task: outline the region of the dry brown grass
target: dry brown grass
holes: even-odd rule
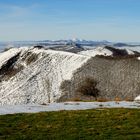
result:
[[[134,101],[131,97],[127,97],[123,100],[130,102]]]
[[[114,101],[118,102],[122,101],[120,97],[115,97]]]
[[[106,102],[111,101],[105,98],[99,98],[95,101],[100,102]]]

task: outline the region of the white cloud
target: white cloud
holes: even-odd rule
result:
[[[0,4],[0,10],[4,11],[0,13],[1,17],[6,18],[7,16],[7,20],[9,18],[17,18],[23,16],[27,16],[34,13],[31,11],[35,11],[34,10],[39,8],[43,5],[36,4],[28,5],[29,6],[14,5],[8,5]]]

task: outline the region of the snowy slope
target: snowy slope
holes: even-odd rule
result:
[[[111,56],[113,55],[112,51],[109,50],[104,47],[98,47],[91,50],[88,50],[79,52],[79,54],[85,55],[88,56],[92,56],[93,57],[97,55]]]
[[[19,63],[23,67],[22,70],[17,73],[9,79],[7,80],[3,80],[0,84],[0,103],[1,105],[8,104],[17,104],[38,103],[44,103],[53,102],[60,98],[61,96],[61,92],[59,91],[60,87],[60,84],[65,80],[69,80],[72,76],[74,71],[80,67],[90,59],[90,57],[86,57],[84,56],[66,52],[57,51],[40,49],[36,48],[25,48],[27,47],[23,48],[12,49],[0,55],[1,65],[7,61],[10,58],[14,55],[20,52],[20,56],[18,60],[14,63],[13,62],[14,67],[18,67]],[[36,61],[33,62],[29,64],[28,65],[27,60],[34,55],[36,56]]]
[[[128,55],[134,55],[135,53],[135,52],[129,49],[124,49],[127,51]]]
[[[0,69],[1,67],[4,63],[5,63],[12,57],[16,55],[20,52],[20,49],[12,48],[14,49],[10,49],[10,50],[3,53],[0,53]]]
[[[139,52],[131,50],[127,48],[119,48],[104,46],[106,47],[101,46],[103,47],[99,47],[84,51],[79,52],[79,54],[80,54],[88,56],[92,56],[93,57],[97,55],[110,56],[119,56],[134,55],[139,53]]]
[[[140,102],[140,95],[138,96],[134,99],[134,100],[138,102]]]
[[[64,92],[69,96],[74,93],[77,85],[80,84],[82,78],[92,77],[101,80],[99,83],[100,90],[105,91],[110,90],[106,95],[112,98],[117,95],[108,95],[116,89],[115,86],[106,85],[110,82],[103,81],[106,79],[110,79],[111,83],[115,83],[115,84],[123,81],[126,86],[122,86],[118,85],[117,89],[120,88],[118,94],[119,94],[126,89],[130,88],[131,85],[125,81],[126,78],[131,82],[135,83],[137,85],[138,78],[139,72],[139,61],[132,61],[134,62],[129,61],[129,66],[126,59],[124,62],[113,60],[104,60],[104,58],[100,58],[96,57],[92,58],[91,56],[102,55],[111,56],[123,54],[124,55],[133,53],[125,50],[119,51],[115,49],[108,47],[99,47],[93,50],[83,51],[78,54],[60,51],[50,50],[46,50],[42,48],[41,49],[32,47],[31,48],[25,47],[21,48],[14,48],[0,54],[0,105],[4,105],[27,104],[31,103],[40,104],[54,102],[58,101],[64,94],[60,89],[62,83],[69,79],[70,84],[66,84],[66,85],[70,91]],[[122,78],[121,74],[128,75],[128,69],[124,68],[130,66],[135,62],[136,64],[135,68],[129,67],[131,72],[125,79],[120,79]],[[135,86],[130,89],[130,91],[134,91],[133,88],[136,90],[134,94],[138,95],[137,89],[134,88],[138,86]],[[112,73],[112,77],[109,77],[110,73]],[[77,71],[77,77],[74,75]],[[109,70],[104,72],[104,69]],[[120,69],[123,72],[119,73]],[[111,78],[115,76],[115,79]],[[129,76],[131,80],[129,80]]]
[[[128,50],[140,52],[140,46],[130,47],[132,46],[127,46],[125,47],[120,47],[123,49],[127,49]]]

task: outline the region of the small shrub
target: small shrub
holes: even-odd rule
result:
[[[94,80],[90,78],[88,78],[86,79],[85,80],[81,86],[77,89],[77,92],[82,93],[84,95],[92,96],[95,97],[96,101],[99,94],[99,90],[95,87],[97,86],[97,82]]]
[[[123,101],[118,97],[117,96],[114,100],[116,104],[119,104],[120,101]]]
[[[107,102],[110,101],[104,98],[98,98],[97,101],[100,102]]]
[[[132,98],[128,97],[124,99],[126,100],[125,101],[131,102],[134,101]]]
[[[120,102],[122,100],[118,97],[116,97],[115,100],[116,102]]]

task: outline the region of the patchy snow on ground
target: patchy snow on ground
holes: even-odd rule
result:
[[[19,105],[12,105],[0,106],[0,115],[10,114],[21,113],[30,113],[45,112],[54,111],[71,110],[85,110],[89,109],[110,108],[140,108],[140,104],[135,102],[129,102],[123,101],[119,102],[111,101],[109,102],[72,102],[56,103],[52,103],[44,105],[33,104]]]
[[[138,96],[134,99],[136,102],[140,102],[140,95]]]

